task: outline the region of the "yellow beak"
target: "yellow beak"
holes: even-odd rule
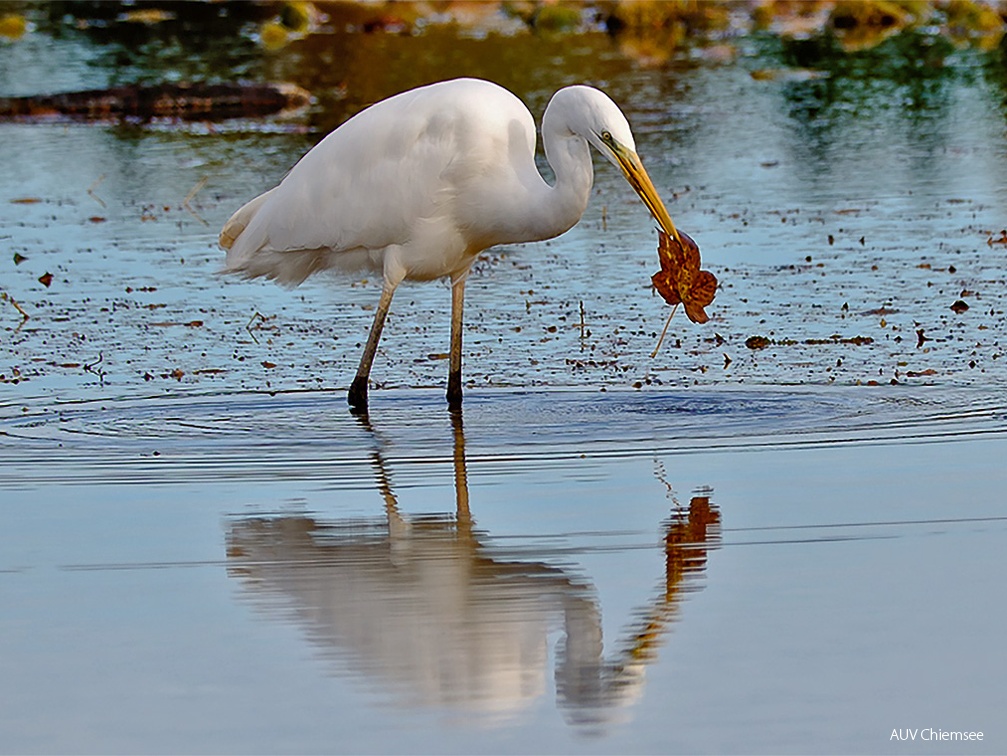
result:
[[[637,193],[665,232],[672,236],[681,244],[681,240],[677,230],[654,185],[642,164],[639,157],[634,151],[624,148],[618,144],[614,144],[612,151],[627,180]]]

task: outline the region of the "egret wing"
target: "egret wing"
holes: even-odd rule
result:
[[[278,187],[240,209],[222,232],[222,243],[232,241],[226,267],[254,276],[262,275],[295,285],[317,270],[328,267],[352,267],[368,263],[379,268],[385,250],[396,245],[427,246],[460,255],[468,242],[456,237],[466,231],[455,216],[455,200],[466,192],[468,182],[480,177],[492,152],[486,145],[495,138],[493,129],[484,128],[498,118],[490,98],[507,96],[506,107],[517,106],[526,114],[532,141],[534,129],[530,114],[512,94],[489,83],[459,80],[450,87],[435,85],[403,93],[363,110],[317,144],[291,170]],[[428,260],[429,277],[446,274]],[[459,87],[472,87],[472,92],[460,92]]]

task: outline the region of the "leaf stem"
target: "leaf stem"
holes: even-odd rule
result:
[[[677,310],[678,305],[676,304],[672,309],[661,333],[656,346],[650,355],[652,359],[656,357],[662,345],[672,318]]]

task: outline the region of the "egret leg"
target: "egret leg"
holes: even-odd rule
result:
[[[368,402],[367,395],[369,374],[396,286],[385,282],[377,308],[368,339],[361,358],[356,375],[350,386],[348,397],[348,402],[353,409],[359,411],[366,411]]]
[[[462,336],[463,308],[465,277],[463,276],[452,283],[452,306],[450,348],[449,371],[447,389],[447,399],[450,408],[460,408],[462,401],[461,369],[462,365]]]

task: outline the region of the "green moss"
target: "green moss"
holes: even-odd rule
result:
[[[575,30],[580,26],[582,17],[581,8],[560,4],[543,4],[536,9],[531,18],[531,25],[538,30],[552,32],[571,31]]]

